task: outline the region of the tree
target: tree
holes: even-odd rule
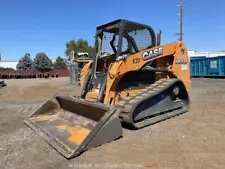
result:
[[[66,51],[65,52],[66,56],[70,56],[72,51],[76,52],[77,50],[76,44],[75,40],[70,40],[70,41],[66,43]]]
[[[44,52],[40,52],[39,54],[38,52],[34,60],[34,64],[32,65],[34,65],[34,69],[38,70],[43,72],[46,71],[52,70],[52,66],[53,66],[52,62]]]
[[[78,58],[78,53],[81,52],[87,52],[90,58],[93,56],[94,52],[94,48],[88,44],[88,41],[81,38],[77,40],[77,42],[74,40],[70,40],[70,41],[66,43],[66,50],[65,52],[66,56],[72,56],[70,55],[74,54],[74,57],[77,58]],[[74,53],[71,52],[73,51]]]
[[[88,48],[89,46],[87,41],[81,38],[82,39],[79,39],[76,43],[77,48],[78,52],[87,52],[88,50]]]
[[[16,67],[17,67],[18,70],[31,70],[33,65],[33,62],[31,58],[30,59],[30,54],[28,53],[26,53],[19,61]]]
[[[87,50],[90,60],[93,56],[94,54],[95,56],[95,48],[91,46],[89,46],[88,48],[88,52]]]
[[[66,64],[65,60],[59,56],[58,56],[54,64],[53,65],[54,69],[65,69],[67,67]]]
[[[91,46],[89,46],[88,41],[81,38],[82,39],[79,39],[76,43],[77,51],[80,52],[87,52],[90,59],[93,55],[94,53],[94,48]]]
[[[6,68],[4,67],[0,67],[0,70],[13,70],[15,69],[11,68],[6,67]]]

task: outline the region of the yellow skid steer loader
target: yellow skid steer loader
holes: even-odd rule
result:
[[[81,72],[80,82],[81,84],[81,92],[80,96],[64,95],[56,94],[37,109],[30,117],[25,120],[25,123],[35,131],[45,140],[66,158],[70,158],[75,157],[87,150],[115,140],[122,136],[122,126],[127,128],[136,130],[156,123],[184,113],[188,111],[190,102],[188,93],[191,86],[190,79],[189,60],[186,47],[184,42],[180,41],[162,45],[160,43],[161,32],[156,36],[154,31],[150,26],[143,24],[121,19],[97,27],[96,34],[95,49],[96,53],[91,61],[84,66]]]

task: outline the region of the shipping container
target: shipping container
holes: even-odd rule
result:
[[[219,57],[211,58],[204,57],[200,58],[190,58],[190,63],[191,77],[225,77],[225,56],[217,56]]]
[[[224,77],[225,75],[225,56],[219,56],[221,57],[214,58],[210,58],[209,61],[209,76],[220,76]]]
[[[206,58],[206,56],[190,56],[190,60],[201,59]]]

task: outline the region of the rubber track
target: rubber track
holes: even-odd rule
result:
[[[122,100],[118,103],[118,105],[123,107],[122,114],[123,118],[125,116],[127,116],[127,118],[133,118],[133,113],[137,106],[143,102],[151,98],[152,97],[157,95],[164,91],[168,90],[171,86],[178,82],[180,82],[180,80],[176,78],[172,79],[161,79],[143,89],[142,89],[137,93]],[[151,123],[152,124],[154,123],[168,118],[177,115],[177,113],[169,112],[155,117],[154,117]],[[136,126],[135,128],[137,128]]]

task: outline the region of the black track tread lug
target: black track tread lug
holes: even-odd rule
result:
[[[124,100],[121,101],[117,104],[122,106],[125,105],[127,102]]]
[[[129,113],[133,108],[135,105],[136,104],[129,104],[125,105],[125,107],[123,108],[123,112]]]
[[[138,96],[136,96],[135,99],[141,100],[145,98],[144,96],[140,95]]]
[[[142,93],[141,96],[146,97],[150,95],[147,93]]]
[[[127,101],[131,100],[133,97],[131,96],[126,97],[124,100]]]

